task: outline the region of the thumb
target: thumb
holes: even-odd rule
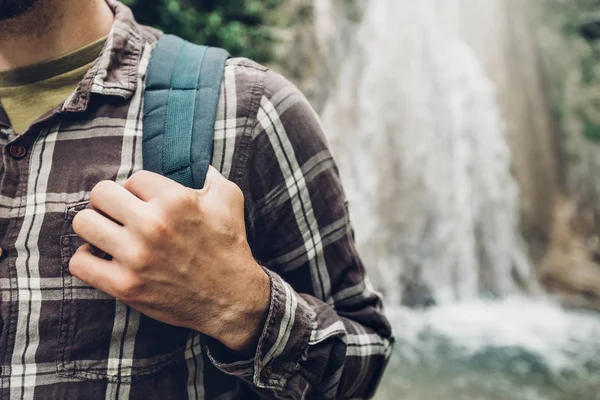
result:
[[[241,206],[243,209],[244,196],[240,188],[233,182],[224,177],[218,170],[211,166],[209,167],[204,187],[196,192],[198,196],[206,198],[212,198],[212,200],[222,205],[226,205],[239,208]]]
[[[203,188],[195,191],[199,195],[205,194],[212,189],[210,187],[217,187],[222,185],[223,181],[227,181],[225,177],[215,168],[211,165],[209,165]]]

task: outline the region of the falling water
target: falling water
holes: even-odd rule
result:
[[[595,355],[600,354],[600,323],[595,315],[565,311],[540,295],[519,226],[518,187],[511,173],[511,155],[505,134],[506,125],[497,98],[496,89],[473,48],[460,38],[461,18],[479,18],[460,0],[370,0],[347,59],[341,60],[337,84],[329,95],[322,113],[324,127],[341,170],[357,235],[357,242],[376,285],[385,293],[398,340],[381,398],[390,399],[566,399],[600,400],[600,364]],[[435,305],[424,311],[414,311],[401,305]],[[490,7],[503,2],[486,0]]]
[[[357,238],[366,258],[377,270],[378,280],[388,296],[396,297],[401,278],[427,283],[439,302],[475,298],[486,292],[497,295],[518,292],[534,280],[518,226],[518,196],[516,184],[510,173],[510,152],[504,136],[504,124],[495,97],[494,86],[486,76],[473,51],[440,21],[449,20],[453,1],[374,0],[369,7],[352,56],[341,70],[339,89],[329,101],[323,113],[323,120],[337,159],[341,165],[357,231]]]

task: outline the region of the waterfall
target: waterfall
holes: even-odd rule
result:
[[[371,0],[349,55],[341,64],[337,88],[330,96],[322,113],[323,123],[335,156],[342,172],[360,249],[378,285],[392,302],[399,302],[401,294],[399,287],[407,288],[406,281],[429,287],[438,303],[475,298],[482,294],[503,295],[521,292],[535,286],[533,273],[519,228],[518,188],[511,174],[511,154],[504,134],[505,126],[496,97],[494,85],[487,76],[473,50],[459,38],[457,16],[460,0]]]
[[[592,313],[565,310],[540,292],[522,233],[518,184],[512,173],[521,172],[521,183],[526,182],[524,200],[540,196],[539,182],[518,170],[532,155],[523,149],[516,163],[514,143],[537,149],[542,166],[550,165],[549,143],[514,137],[514,125],[530,126],[544,116],[525,114],[522,110],[544,110],[534,93],[518,94],[531,86],[532,57],[514,58],[497,37],[512,30],[504,6],[518,4],[518,0],[357,0],[314,0],[318,6],[317,27],[328,27],[321,40],[331,47],[344,46],[344,58],[338,59],[340,48],[323,54],[329,69],[324,75],[337,78],[334,84],[327,82],[321,114],[324,128],[341,172],[356,233],[357,244],[374,283],[385,295],[388,311],[397,340],[393,356],[378,399],[436,400],[442,398],[466,400],[597,400],[600,383],[600,319]],[[349,45],[348,29],[336,16],[333,27],[327,24],[335,10],[355,3],[365,11]],[[514,105],[498,92],[508,83],[518,98]],[[512,64],[522,62],[527,72],[511,82]],[[530,134],[537,140],[549,136],[543,132]]]

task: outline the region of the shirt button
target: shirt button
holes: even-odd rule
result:
[[[25,146],[18,144],[14,144],[9,147],[9,152],[12,157],[16,159],[20,159],[24,157],[27,153],[27,150]]]
[[[263,371],[263,377],[268,380],[271,376],[272,374],[272,370],[271,366],[267,366]]]

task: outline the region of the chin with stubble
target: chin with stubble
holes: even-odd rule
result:
[[[25,14],[33,9],[38,0],[0,0],[0,25],[1,21],[8,20],[19,16]]]

